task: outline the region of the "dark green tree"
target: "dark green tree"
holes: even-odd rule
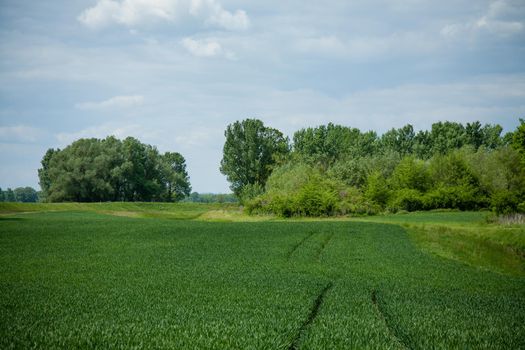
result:
[[[4,193],[5,201],[8,202],[16,202],[16,198],[14,193],[12,189],[10,188],[8,188]]]
[[[307,162],[320,164],[326,171],[336,160],[370,156],[377,152],[378,146],[377,134],[371,131],[363,133],[358,129],[329,123],[315,128],[308,128],[299,130],[294,134],[293,141],[294,152]]]
[[[166,152],[161,157],[161,170],[163,179],[166,187],[165,196],[164,195],[166,201],[178,201],[190,195],[191,191],[191,187],[188,174],[186,170],[185,158],[180,153],[174,152]]]
[[[430,132],[426,130],[421,130],[415,135],[414,140],[413,151],[415,156],[420,159],[429,159],[432,155],[432,141],[430,136]]]
[[[398,153],[402,156],[408,155],[413,153],[414,144],[415,140],[415,133],[412,125],[408,124],[400,129],[393,128],[382,135],[381,140],[381,145],[383,150],[390,150]]]
[[[51,161],[54,155],[60,151],[60,149],[54,149],[52,148],[47,150],[41,161],[42,168],[38,169],[39,183],[44,197],[46,197],[49,191],[51,185],[51,181],[50,177],[49,172]]]
[[[465,129],[465,140],[466,144],[468,144],[474,147],[474,149],[478,149],[484,142],[484,132],[483,132],[481,123],[478,121],[476,121],[472,123],[467,123]]]
[[[496,124],[495,125],[485,124],[481,130],[482,132],[482,145],[491,150],[496,149],[502,146],[504,142],[501,134],[503,129],[500,125]]]
[[[38,195],[36,190],[31,187],[18,187],[13,190],[17,202],[33,202],[33,203],[38,201]]]
[[[525,161],[525,120],[520,118],[520,124],[514,132],[513,131],[511,145],[521,154],[524,163]]]
[[[44,191],[46,201],[78,201],[82,202],[101,201],[142,201],[179,200],[190,192],[188,176],[185,167],[184,157],[177,153],[169,154],[165,157],[161,156],[156,148],[142,143],[136,139],[129,137],[121,141],[112,136],[105,139],[81,139],[74,142],[62,150],[48,150],[42,161],[42,167],[39,171],[40,183]]]
[[[264,186],[268,178],[277,162],[289,153],[289,147],[288,138],[283,135],[279,130],[264,126],[263,122],[257,119],[247,119],[228,125],[225,133],[226,140],[224,144],[220,170],[226,177],[231,184],[230,188],[238,197],[246,185],[252,185]]]
[[[446,122],[433,123],[430,134],[430,138],[432,146],[432,155],[437,154],[445,154],[455,149],[458,149],[465,145],[467,139],[464,126],[460,123],[446,121]]]

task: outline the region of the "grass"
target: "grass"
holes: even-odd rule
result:
[[[204,214],[215,211],[227,213],[230,215],[239,215],[239,205],[228,203],[166,203],[144,202],[112,202],[90,203],[20,203],[0,202],[0,213],[5,214],[37,212],[57,212],[72,211],[91,212],[119,216],[150,218],[189,219],[194,219],[198,218]]]
[[[377,222],[362,222],[343,220],[234,222],[204,221],[222,219],[222,211],[233,221],[241,219],[235,208],[134,204],[110,204],[55,206],[53,211],[0,215],[0,348],[148,348],[207,349],[400,349],[459,348],[514,349],[525,348],[525,277],[494,272],[425,253],[413,244],[413,235],[400,225],[435,225],[466,231],[472,225],[487,225],[477,213],[430,213],[368,218]],[[0,207],[3,212],[29,212],[26,206],[14,208]],[[137,212],[136,217],[114,215],[120,211]],[[197,220],[176,220],[186,216]]]
[[[456,260],[473,266],[485,268],[496,272],[514,275],[525,276],[525,226],[516,224],[505,225],[493,220],[489,220],[491,214],[487,212],[464,212],[442,211],[440,212],[419,212],[401,215],[397,214],[359,218],[359,221],[399,224],[406,228],[412,240],[424,251],[444,258]]]

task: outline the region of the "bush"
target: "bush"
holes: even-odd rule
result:
[[[516,193],[509,191],[500,191],[492,195],[491,201],[491,205],[492,209],[496,214],[500,215],[516,213],[521,209],[523,209],[523,203],[521,203]]]
[[[304,216],[327,216],[353,214],[376,214],[380,209],[378,206],[365,199],[361,191],[354,187],[346,187],[342,182],[327,178],[322,176],[318,173],[311,173],[307,181],[294,191],[286,191],[280,192],[275,190],[275,187],[265,193],[246,202],[245,207],[246,211],[251,214],[264,214],[271,213],[281,217]]]
[[[470,210],[482,208],[487,206],[487,199],[479,194],[478,189],[472,186],[466,185],[461,186],[440,186],[427,193],[424,197],[424,205],[425,209],[451,209]]]
[[[402,189],[395,192],[389,204],[389,210],[396,212],[402,210],[411,211],[424,210],[424,202],[422,194],[418,190],[410,189]]]
[[[365,192],[365,197],[369,200],[373,202],[381,207],[385,206],[389,199],[391,194],[385,179],[380,172],[375,172],[370,174],[368,178],[366,191]]]
[[[339,199],[337,207],[336,212],[341,215],[353,214],[364,215],[375,215],[381,211],[381,207],[371,201],[367,200],[361,191],[357,188],[353,187],[349,187],[339,192]]]
[[[334,215],[338,200],[337,192],[328,181],[324,181],[320,179],[313,179],[301,188],[295,197],[295,213],[304,216],[325,216]]]
[[[240,191],[239,198],[240,203],[243,204],[247,203],[250,200],[264,193],[264,189],[263,188],[259,183],[254,183],[256,184],[248,184],[243,187]]]

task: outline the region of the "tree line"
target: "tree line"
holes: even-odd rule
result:
[[[54,202],[72,201],[79,202],[117,201],[178,201],[189,195],[191,191],[191,187],[184,157],[176,152],[168,152],[161,154],[155,147],[142,143],[131,136],[123,140],[110,136],[104,139],[89,138],[77,140],[63,149],[48,149],[41,162],[42,167],[38,171],[39,181],[42,191],[42,201]]]
[[[39,202],[39,194],[34,188],[30,187],[18,187],[14,189],[8,188],[4,191],[0,187],[0,202]]]
[[[294,133],[291,143],[279,130],[265,126],[259,119],[248,119],[230,124],[226,129],[221,170],[231,183],[231,188],[250,212],[275,214],[283,216],[305,215],[310,216],[350,214],[370,214],[387,211],[391,212],[436,209],[452,209],[471,210],[489,208],[499,213],[525,211],[525,121],[520,119],[520,124],[515,131],[502,135],[503,128],[496,124],[442,122],[434,123],[430,130],[415,131],[412,125],[392,129],[380,136],[376,132],[332,124],[302,129]]]

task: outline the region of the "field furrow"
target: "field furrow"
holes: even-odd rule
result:
[[[90,212],[49,212],[0,217],[0,348],[139,348],[216,349],[446,349],[450,348],[515,349],[525,347],[525,279],[473,268],[454,261],[433,257],[418,250],[402,227],[388,224],[337,221],[283,222],[204,222],[108,216]]]

